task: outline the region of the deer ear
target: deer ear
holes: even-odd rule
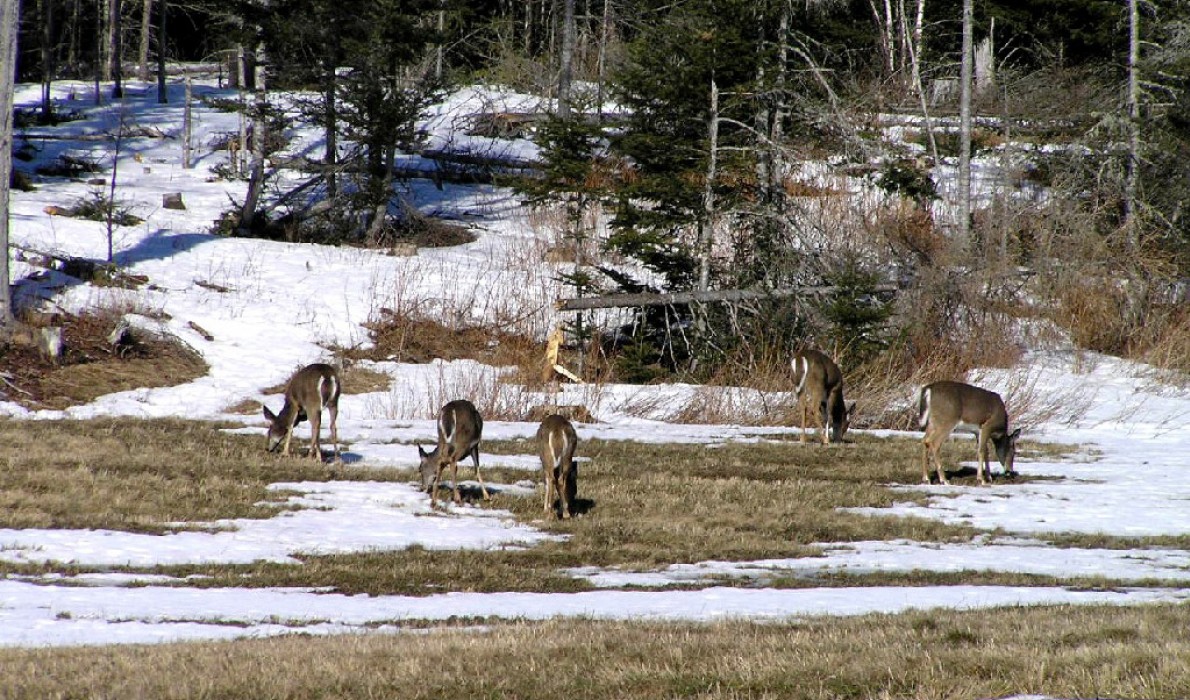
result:
[[[851,404],[847,406],[846,411],[849,417],[853,415],[856,407],[856,402],[852,402]]]
[[[266,419],[270,421],[276,421],[276,415],[266,406],[262,406],[263,410],[263,414]]]
[[[417,448],[420,456],[424,458],[428,456],[428,454],[420,445],[416,445]]]
[[[1019,437],[1021,433],[1021,428],[1018,428],[1009,436],[1011,441],[1015,442]]]

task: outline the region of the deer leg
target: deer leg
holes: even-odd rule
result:
[[[552,491],[555,485],[553,477],[552,470],[547,468],[543,468],[544,492],[543,512],[549,513],[552,509]]]
[[[931,479],[929,473],[929,461],[930,451],[928,438],[923,438],[923,455],[922,459],[923,471],[923,484],[931,484]]]
[[[308,416],[310,422],[312,435],[311,435],[310,458],[321,462],[322,458],[320,438],[321,409],[313,412]]]
[[[562,519],[570,519],[571,515],[571,507],[568,497],[570,472],[563,472],[560,465],[557,470],[557,489],[559,493],[561,515]]]
[[[807,417],[808,407],[806,402],[803,398],[798,400],[801,405],[801,433],[800,440],[801,444],[806,444],[806,435]]]
[[[978,476],[978,483],[981,485],[986,485],[985,476],[985,471],[988,481],[991,478],[990,467],[988,463],[988,438],[981,429],[978,446],[978,460],[977,464]]]
[[[294,427],[294,423],[291,422],[287,427],[281,453],[285,456],[290,456],[290,443]]]
[[[329,410],[331,439],[333,444],[333,453],[335,462],[340,461],[340,455],[337,431],[337,405],[332,405],[327,409]]]
[[[436,496],[439,486],[441,476],[446,464],[440,459],[435,471],[435,476],[430,489],[431,505],[432,510],[436,505]]]
[[[941,445],[941,441],[937,439],[932,439],[931,433],[927,431],[927,436],[922,440],[925,447],[925,453],[923,467],[923,478],[927,484],[929,480],[928,473],[928,466],[931,459],[933,460],[940,483],[946,485],[950,485],[941,462],[939,453]]]
[[[453,499],[456,504],[461,504],[462,501],[459,489],[457,472],[458,473],[458,459],[451,459],[452,475],[452,489]]]
[[[490,500],[489,493],[483,480],[480,472],[478,443],[473,449],[471,454],[473,461],[477,480],[479,481],[484,500]]]
[[[824,446],[828,445],[830,440],[829,427],[829,420],[831,405],[830,398],[820,403],[820,411],[819,415],[820,421],[821,438]]]

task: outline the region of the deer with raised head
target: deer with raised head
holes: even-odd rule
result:
[[[560,503],[559,516],[563,519],[568,519],[572,516],[577,490],[577,467],[574,460],[574,456],[578,441],[577,434],[570,420],[561,415],[554,414],[545,418],[539,426],[536,435],[542,466],[545,490],[544,501],[544,512],[551,512],[556,497]]]
[[[801,407],[802,427],[801,442],[806,443],[807,425],[807,415],[811,408],[820,427],[821,440],[825,446],[829,442],[841,442],[849,426],[855,404],[846,405],[843,393],[843,379],[840,369],[830,357],[816,350],[808,349],[797,352],[791,362],[794,378],[795,394]]]
[[[268,432],[267,449],[271,452],[281,451],[285,455],[290,454],[290,443],[294,427],[302,420],[309,419],[312,433],[310,455],[313,459],[322,460],[320,440],[321,416],[324,407],[329,413],[331,439],[334,446],[334,460],[339,460],[339,448],[337,434],[337,406],[342,387],[337,369],[330,364],[316,363],[301,368],[288,380],[284,394],[284,404],[279,413],[274,414],[267,406],[262,407],[264,416],[270,423]]]
[[[479,463],[479,445],[482,434],[483,421],[476,407],[468,400],[454,400],[443,406],[439,412],[437,422],[438,443],[434,450],[428,452],[418,445],[420,460],[420,472],[423,488],[429,491],[432,507],[436,506],[436,496],[442,473],[447,465],[451,465],[453,501],[461,503],[457,474],[459,460],[470,455],[474,462],[476,477],[479,482],[484,500],[488,500],[490,496],[480,474]]]
[[[951,381],[937,381],[922,388],[919,401],[919,424],[924,430],[923,483],[930,483],[929,466],[932,458],[940,483],[949,485],[938,454],[941,447],[956,426],[963,426],[978,433],[978,481],[981,486],[991,479],[988,451],[989,440],[995,448],[997,458],[1008,476],[1015,475],[1014,464],[1017,440],[1021,432],[1020,428],[1010,433],[1006,408],[1000,394],[964,383]]]

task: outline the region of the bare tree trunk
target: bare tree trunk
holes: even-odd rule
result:
[[[163,104],[168,103],[168,90],[166,82],[166,25],[168,6],[168,0],[159,0],[158,36],[157,43],[157,69],[158,103]]]
[[[102,6],[98,14],[98,26],[97,39],[100,47],[97,56],[97,61],[101,63],[100,80],[107,81],[111,79],[112,71],[112,48],[114,44],[112,14],[112,7],[117,0],[98,0]]]
[[[781,3],[780,17],[778,22],[777,59],[777,73],[775,82],[776,98],[772,124],[769,132],[770,150],[773,155],[770,164],[770,184],[775,193],[779,193],[781,179],[784,175],[784,159],[782,145],[784,134],[784,122],[790,111],[787,92],[788,72],[789,38],[792,8],[791,3]],[[772,201],[782,201],[781,195],[775,195]]]
[[[95,34],[95,54],[96,56],[94,64],[94,95],[95,105],[102,105],[102,99],[101,84],[106,64],[104,57],[106,43],[105,40],[105,35],[102,29],[103,19],[103,15],[101,14],[98,22],[99,26]]]
[[[962,47],[960,85],[960,143],[957,203],[959,212],[958,230],[961,244],[969,248],[971,243],[970,237],[971,195],[971,118],[973,42],[973,0],[963,0],[962,17]]]
[[[1129,0],[1129,43],[1128,92],[1127,99],[1129,118],[1128,128],[1129,150],[1126,166],[1125,183],[1125,217],[1124,222],[1128,235],[1128,245],[1134,248],[1136,244],[1135,221],[1138,187],[1138,169],[1140,154],[1139,121],[1140,116],[1139,65],[1139,17],[1137,0]]]
[[[383,233],[384,227],[388,219],[388,210],[392,194],[392,185],[395,160],[395,148],[391,146],[385,146],[382,158],[384,174],[382,178],[381,190],[384,194],[376,204],[373,211],[373,215],[366,234],[368,240],[374,244],[380,241]]]
[[[267,124],[265,116],[267,99],[265,77],[262,75],[253,77],[253,83],[258,87],[255,91],[252,120],[251,151],[252,162],[245,199],[241,212],[239,228],[249,232],[253,226],[264,184],[265,152],[266,132]],[[256,57],[253,53],[252,71],[245,70],[245,79],[254,74],[257,63]],[[241,149],[246,149],[249,145],[241,142]]]
[[[112,98],[117,99],[124,97],[122,66],[122,51],[123,47],[122,40],[122,0],[110,0],[112,8],[111,20],[112,26],[111,40],[112,44],[112,77],[113,81]]]
[[[53,116],[53,105],[51,95],[51,87],[55,72],[54,59],[53,34],[54,33],[53,22],[54,5],[53,0],[41,0],[42,30],[42,44],[41,48],[42,66],[42,89],[41,120],[45,123],[51,123]]]
[[[698,290],[706,292],[709,287],[710,260],[713,241],[713,229],[715,214],[714,182],[717,176],[717,148],[719,121],[719,95],[716,83],[712,80],[710,91],[710,115],[708,124],[709,138],[709,154],[704,193],[704,212],[700,224],[699,247],[699,273]]]
[[[77,75],[80,64],[80,39],[82,10],[81,9],[82,0],[72,0],[66,54],[66,65],[70,71]]]
[[[920,57],[922,55],[923,37],[924,11],[926,0],[917,0],[915,20],[910,44],[912,77],[913,83],[920,91],[922,84]]]
[[[7,337],[12,331],[14,324],[10,283],[9,258],[9,196],[11,184],[12,158],[13,126],[14,87],[20,10],[20,0],[0,3],[0,59],[0,99],[0,155],[0,212],[0,335]]]
[[[573,62],[575,39],[575,0],[563,0],[563,15],[560,60],[560,68],[558,78],[558,99],[557,116],[562,119],[569,119],[571,109],[571,85],[573,73]]]
[[[603,107],[606,97],[605,77],[606,73],[606,59],[611,28],[611,0],[604,0],[601,22],[600,35],[597,58],[597,89],[596,112],[601,121],[602,119]]]
[[[324,162],[325,168],[325,181],[328,200],[337,197],[337,175],[338,157],[337,134],[337,103],[336,94],[337,84],[333,57],[328,57],[324,67],[323,86],[325,106],[325,126],[324,130],[325,144]],[[337,42],[337,38],[332,38],[332,42]]]
[[[138,76],[141,81],[148,82],[150,78],[149,61],[152,10],[153,0],[144,0],[143,4],[140,33],[140,41],[138,55]]]
[[[192,165],[192,100],[192,84],[190,74],[185,75],[185,88],[183,118],[183,137],[182,141],[183,149],[183,169],[190,169]]]
[[[908,45],[912,87],[918,95],[919,105],[925,124],[925,132],[927,136],[933,162],[936,167],[941,163],[934,131],[922,80],[922,73],[920,65],[920,57],[925,0],[918,0],[915,24],[912,33],[913,39]]]
[[[435,79],[441,83],[443,75],[444,51],[445,11],[444,6],[445,0],[440,0],[439,9],[437,13],[437,30],[438,34],[437,43],[435,50]]]

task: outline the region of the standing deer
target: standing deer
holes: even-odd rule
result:
[[[806,443],[807,415],[812,405],[821,430],[821,438],[824,445],[830,442],[841,442],[849,426],[855,404],[846,405],[843,393],[843,379],[840,369],[830,357],[816,350],[809,349],[797,352],[791,363],[794,375],[795,393],[801,406],[802,426],[801,442]]]
[[[574,461],[574,455],[578,440],[576,432],[571,422],[562,415],[554,414],[544,419],[538,429],[536,434],[542,466],[545,490],[544,501],[544,512],[552,512],[555,495],[560,501],[559,515],[563,519],[568,519],[572,516],[577,490],[577,467]]]
[[[479,443],[481,439],[483,423],[482,418],[474,405],[468,400],[454,400],[443,406],[438,414],[437,427],[438,443],[434,450],[427,452],[419,445],[420,471],[423,488],[429,490],[432,508],[436,505],[436,494],[442,473],[447,464],[451,465],[453,498],[456,503],[461,503],[457,474],[459,460],[468,455],[472,457],[476,473],[485,501],[490,497],[479,471]]]
[[[964,383],[949,381],[938,381],[924,387],[921,391],[919,403],[919,424],[924,429],[923,482],[930,483],[929,467],[930,459],[934,461],[940,482],[949,485],[938,454],[940,448],[956,426],[960,425],[978,431],[978,480],[980,485],[991,479],[988,452],[988,440],[994,445],[997,458],[1007,475],[1016,475],[1013,469],[1017,440],[1021,432],[1019,428],[1012,433],[1008,433],[1008,416],[1002,398],[996,393]]]
[[[331,438],[334,445],[334,460],[339,460],[339,448],[337,434],[337,406],[341,391],[341,383],[337,369],[329,364],[315,363],[301,368],[288,381],[284,394],[284,403],[280,412],[275,414],[266,406],[262,407],[264,416],[270,423],[268,434],[267,449],[271,452],[279,451],[288,456],[293,429],[301,420],[310,419],[312,433],[310,455],[313,459],[322,460],[320,441],[321,413],[324,407],[329,411]]]

